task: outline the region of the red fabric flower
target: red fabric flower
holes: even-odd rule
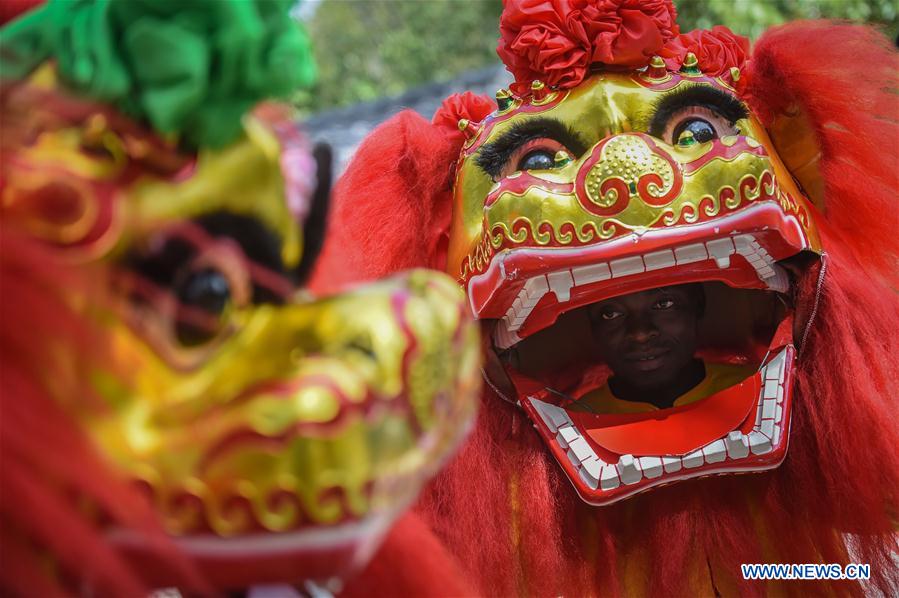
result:
[[[716,26],[709,30],[696,30],[678,36],[667,43],[660,53],[669,69],[675,71],[680,68],[686,54],[691,51],[697,58],[699,68],[707,76],[718,76],[726,72],[732,67],[743,68],[749,55],[750,47],[748,38],[735,34],[728,28],[724,26]]]
[[[472,92],[467,92],[454,94],[445,99],[434,115],[432,122],[435,126],[440,127],[460,143],[464,142],[465,136],[458,128],[459,119],[467,119],[473,123],[479,123],[496,109],[496,102],[485,95],[478,95]]]
[[[675,10],[670,0],[505,0],[500,25],[501,36],[497,52],[516,79],[513,90],[522,93],[533,79],[539,79],[550,85],[566,88],[576,85],[584,79],[591,64],[597,63],[633,68],[645,65],[653,54],[657,53],[667,41],[678,34]]]

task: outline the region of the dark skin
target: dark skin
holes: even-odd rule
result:
[[[594,339],[600,355],[612,370],[613,375],[609,380],[610,391],[621,400],[650,403],[660,408],[670,408],[676,399],[699,384],[706,377],[703,362],[695,357],[698,323],[703,311],[704,297],[701,285],[678,285],[659,288],[608,299],[591,306],[589,312]]]

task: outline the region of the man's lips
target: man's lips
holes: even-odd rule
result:
[[[637,347],[625,352],[625,359],[629,361],[644,361],[654,359],[670,352],[670,348],[666,346],[650,346]]]
[[[633,368],[643,371],[648,371],[656,369],[664,365],[666,356],[670,353],[670,349],[655,349],[650,351],[629,353],[625,355],[625,361]]]

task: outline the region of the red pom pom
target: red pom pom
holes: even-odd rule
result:
[[[726,72],[732,67],[743,68],[749,56],[750,46],[748,38],[735,34],[728,28],[724,26],[716,26],[709,30],[696,30],[678,36],[667,43],[659,54],[665,61],[667,67],[671,70],[676,71],[680,68],[687,53],[691,52],[696,56],[699,69],[707,76],[718,76]]]
[[[658,53],[664,44],[679,33],[675,20],[676,12],[670,0],[526,0],[510,2],[506,0],[500,24],[501,36],[497,52],[517,81],[512,88],[521,94],[534,79],[539,79],[552,86],[565,88],[575,86],[585,78],[592,63],[633,68],[644,66],[652,55]]]
[[[496,109],[496,103],[486,95],[479,95],[469,91],[467,92],[454,94],[445,99],[434,115],[432,123],[449,135],[460,144],[464,143],[465,138],[464,133],[459,130],[458,125],[460,119],[465,119],[473,123],[477,123],[483,120]]]

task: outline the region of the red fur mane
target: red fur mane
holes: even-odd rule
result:
[[[870,272],[876,271],[896,284],[899,267],[899,243],[896,193],[899,188],[899,103],[896,90],[899,86],[899,55],[886,38],[874,30],[865,27],[824,22],[801,22],[773,29],[760,38],[753,51],[745,94],[747,101],[766,123],[796,104],[806,112],[812,124],[821,153],[820,169],[824,184],[825,207],[824,222],[830,226],[831,242],[849,248]]]

